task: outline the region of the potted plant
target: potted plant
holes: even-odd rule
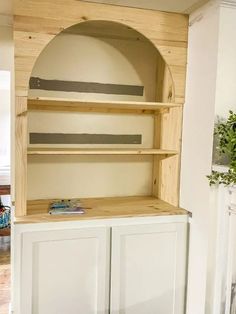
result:
[[[229,115],[227,120],[219,123],[216,125],[214,134],[217,138],[218,144],[216,148],[220,156],[226,156],[228,160],[228,167],[229,167],[227,172],[221,172],[213,170],[211,174],[207,176],[210,185],[219,184],[223,184],[227,186],[232,186],[236,184],[236,115],[233,111],[229,111]]]

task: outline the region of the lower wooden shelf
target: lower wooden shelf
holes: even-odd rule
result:
[[[117,197],[95,198],[86,198],[80,199],[82,205],[85,209],[85,213],[81,215],[52,215],[48,214],[49,209],[49,205],[53,200],[36,200],[28,201],[27,216],[17,217],[15,219],[15,223],[30,223],[51,222],[77,220],[100,219],[116,218],[137,217],[176,215],[186,215],[189,213],[182,208],[176,207],[152,196],[134,196],[130,197]]]

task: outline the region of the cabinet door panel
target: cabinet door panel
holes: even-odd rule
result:
[[[184,314],[185,308],[185,285],[187,236],[187,224],[181,223],[171,224],[158,224],[131,226],[112,227],[111,293],[111,314]]]
[[[32,232],[23,234],[22,261],[22,298],[21,314],[83,314],[108,313],[109,287],[109,231],[105,228],[87,228],[85,229],[54,231]]]

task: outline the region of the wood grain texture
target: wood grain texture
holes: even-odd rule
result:
[[[149,10],[139,9],[101,4],[70,0],[46,0],[42,1],[34,0],[14,0],[14,30],[15,52],[15,85],[17,98],[16,105],[16,215],[26,215],[27,167],[27,118],[25,114],[28,110],[26,99],[28,92],[30,76],[35,63],[41,52],[54,37],[62,31],[76,24],[91,21],[108,21],[118,23],[135,30],[146,38],[157,48],[166,64],[160,68],[160,72],[164,72],[163,82],[159,82],[159,91],[162,85],[162,90],[157,99],[165,104],[154,103],[140,104],[121,102],[120,106],[114,102],[109,104],[96,102],[91,105],[84,102],[59,103],[59,101],[47,103],[29,101],[29,110],[50,110],[75,111],[96,112],[105,112],[144,113],[151,114],[159,112],[161,115],[156,119],[154,149],[172,150],[179,152],[180,147],[182,108],[184,102],[188,28],[188,19],[186,15]],[[179,160],[179,154],[168,158],[154,157],[153,193],[162,199],[176,205],[178,204]],[[176,103],[182,105],[176,107]]]
[[[163,117],[162,126],[163,130],[162,135],[162,143],[161,147],[166,149],[171,148],[176,150],[179,153],[167,159],[162,159],[161,162],[162,173],[161,174],[161,186],[160,195],[161,199],[165,200],[173,205],[178,206],[179,202],[179,192],[180,170],[181,142],[182,132],[182,108],[178,108],[177,110],[171,109],[168,115],[164,114]]]
[[[15,203],[16,209],[15,214],[20,216],[26,214],[27,187],[27,144],[28,146],[27,139],[27,118],[25,114],[19,115],[27,106],[27,97],[16,97],[16,103],[15,101],[16,108],[16,112],[18,115],[16,115],[15,136],[15,165],[16,163],[15,172],[15,189],[16,193],[15,198]]]
[[[16,63],[16,89],[17,95],[27,95],[30,75],[35,62],[40,53],[53,38],[63,30],[73,25],[87,21],[109,21],[123,24],[139,32],[152,42],[161,54],[166,62],[174,72],[173,78],[174,82],[176,95],[178,95],[177,100],[184,99],[185,74],[175,67],[179,67],[186,68],[186,59],[188,28],[188,17],[185,15],[148,10],[123,7],[116,7],[109,5],[91,3],[69,0],[64,1],[60,0],[55,1],[51,0],[46,1],[26,0],[16,0],[14,7],[14,32]]]
[[[160,113],[155,116],[154,125],[154,147],[161,149],[174,149],[179,153],[169,158],[164,159],[160,156],[154,156],[153,173],[153,195],[173,205],[178,206],[179,202],[179,186],[180,164],[181,139],[182,131],[182,107],[177,108],[171,108],[168,113]],[[173,87],[169,69],[165,65],[164,75],[162,85],[158,86],[159,92],[159,100],[164,102],[167,101],[171,101],[173,94]],[[161,91],[162,93],[160,98]]]
[[[177,215],[188,215],[187,211],[181,208],[173,206],[152,196],[138,196],[133,197],[120,197],[98,198],[81,199],[81,203],[85,210],[85,214],[81,215],[52,215],[48,214],[49,208],[49,204],[54,200],[36,200],[28,201],[27,212],[28,215],[24,217],[18,217],[15,219],[15,223],[34,223],[58,221],[76,220],[97,219],[112,218],[137,217],[154,216]]]
[[[164,103],[160,102],[149,102],[127,101],[89,101],[74,99],[46,98],[39,98],[35,99],[28,99],[28,110],[33,111],[41,110],[50,111],[64,111],[71,112],[69,111],[88,112],[100,112],[109,113],[113,112],[118,113],[129,113],[150,114],[171,108],[178,107],[182,107],[182,105],[169,102]]]
[[[168,150],[154,149],[106,149],[108,148],[100,149],[89,149],[65,148],[41,148],[37,147],[39,148],[28,148],[28,155],[164,155],[164,158],[173,155],[177,154],[177,151]]]

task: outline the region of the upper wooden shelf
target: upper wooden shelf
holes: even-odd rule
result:
[[[75,148],[44,148],[39,147],[37,148],[28,148],[28,155],[173,155],[178,154],[178,152],[173,150],[155,149],[143,149],[135,148],[123,149],[115,148],[117,149],[103,148],[104,149],[98,148],[92,148],[94,149],[86,148],[81,148],[83,149]]]
[[[159,111],[163,110],[167,110],[174,107],[181,107],[182,104],[171,103],[149,102],[127,101],[94,101],[69,99],[49,98],[39,98],[35,99],[28,99],[28,110],[58,111],[79,112],[97,112],[110,113],[114,112],[119,113],[129,113],[148,114],[152,114]]]

